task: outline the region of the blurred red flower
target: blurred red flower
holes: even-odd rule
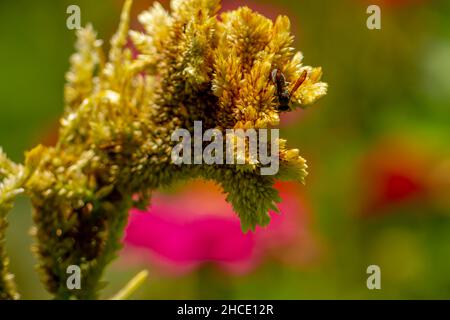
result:
[[[379,144],[363,158],[362,162],[361,173],[365,201],[364,210],[364,215],[379,215],[388,212],[392,206],[410,203],[427,199],[429,192],[429,185],[427,177],[429,170],[430,163],[426,158],[426,152],[421,152],[416,148],[408,147],[408,145],[399,141],[390,140]]]

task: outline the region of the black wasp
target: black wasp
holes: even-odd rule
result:
[[[296,82],[292,89],[293,90],[289,90],[284,74],[282,73],[280,69],[274,69],[271,73],[271,78],[273,82],[276,86],[279,105],[278,108],[279,111],[286,111],[290,110],[289,104],[293,95],[299,88],[303,84],[307,77],[307,72],[308,71],[304,70],[299,78]]]

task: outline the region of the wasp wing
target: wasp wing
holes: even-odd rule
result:
[[[296,91],[297,91],[304,82],[306,80],[308,73],[306,70],[304,70],[298,80],[297,80],[290,93],[291,98]]]

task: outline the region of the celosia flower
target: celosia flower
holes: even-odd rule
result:
[[[24,171],[23,167],[15,164],[7,158],[0,147],[0,300],[13,299],[17,299],[18,295],[13,281],[13,277],[9,272],[9,259],[6,254],[5,241],[6,229],[8,224],[6,218],[7,214],[12,207],[14,200],[18,194],[22,193],[23,190],[20,186],[24,176]]]
[[[174,165],[171,160],[172,145],[171,135],[178,128],[193,130],[194,121],[202,121],[204,127],[223,131],[227,129],[271,128],[279,124],[277,89],[269,74],[276,68],[284,74],[289,88],[306,72],[306,79],[291,98],[290,109],[311,105],[326,93],[327,84],[320,82],[321,69],[302,65],[303,55],[292,48],[293,38],[288,17],[278,17],[275,22],[245,7],[218,15],[220,0],[172,0],[170,13],[157,3],[139,16],[145,32],[129,31],[131,0],[126,0],[119,29],[112,39],[109,54],[105,54],[93,28],[89,26],[78,32],[77,53],[73,55],[65,89],[66,108],[57,145],[41,150],[39,166],[33,177],[24,187],[32,199],[37,244],[34,249],[38,257],[41,276],[48,290],[61,298],[94,298],[103,269],[114,257],[120,246],[120,239],[134,195],[139,194],[139,204],[147,204],[150,192],[174,182],[197,178],[217,181],[227,194],[227,200],[238,215],[244,230],[255,229],[257,225],[265,226],[270,222],[269,210],[275,210],[280,198],[274,186],[275,179],[304,181],[307,165],[297,149],[288,149],[286,140],[279,139],[280,170],[277,176],[260,176],[260,162],[250,166],[229,165]],[[80,265],[84,286],[79,291],[69,291],[64,283],[69,265]],[[140,53],[136,59],[128,45],[129,38]]]
[[[16,197],[24,192],[23,186],[31,176],[38,165],[42,148],[38,147],[27,154],[27,161],[25,166],[16,164],[7,158],[0,147],[0,300],[13,299],[18,299],[19,295],[16,290],[15,284],[13,280],[14,276],[10,274],[8,269],[9,259],[6,254],[5,239],[6,229],[8,225],[7,218],[7,214],[13,206]]]
[[[203,184],[195,183],[190,185],[182,192],[175,195],[156,194],[148,211],[132,210],[125,238],[127,258],[138,257],[141,262],[149,263],[176,272],[187,272],[207,262],[212,262],[233,273],[242,273],[252,270],[266,257],[271,255],[284,260],[290,264],[303,265],[315,258],[317,250],[310,228],[310,215],[293,184],[284,183],[277,186],[284,200],[280,207],[281,215],[271,212],[272,222],[268,228],[257,228],[255,232],[250,234],[242,234],[239,223],[230,205],[225,202],[224,196],[214,184],[209,183]]]

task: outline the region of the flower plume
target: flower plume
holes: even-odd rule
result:
[[[235,212],[239,215],[243,230],[255,229],[257,225],[265,226],[270,222],[269,210],[275,210],[280,199],[274,185],[275,179],[304,181],[307,165],[297,149],[288,149],[286,140],[279,139],[280,172],[275,176],[261,176],[258,162],[246,166],[232,165],[174,165],[171,161],[172,142],[171,135],[178,128],[193,130],[194,121],[201,121],[207,129],[263,129],[276,127],[279,123],[279,104],[276,85],[271,79],[272,70],[277,69],[283,72],[288,89],[307,71],[306,79],[290,100],[290,109],[311,104],[326,93],[327,85],[320,81],[321,69],[302,65],[302,54],[294,51],[289,19],[284,16],[272,21],[246,7],[218,15],[220,0],[172,0],[170,13],[157,3],[138,16],[143,32],[129,30],[131,0],[126,0],[118,30],[112,39],[109,53],[105,53],[95,31],[90,25],[78,32],[77,51],[72,57],[65,90],[65,112],[61,122],[60,136],[56,147],[40,148],[27,157],[28,163],[39,163],[33,175],[22,186],[33,202],[34,233],[37,240],[34,250],[38,258],[41,276],[48,290],[60,298],[96,298],[103,269],[114,257],[120,246],[120,242],[130,206],[146,205],[152,191],[177,181],[199,178],[215,181],[220,184]],[[65,286],[66,268],[71,265],[81,266],[83,285],[81,290],[69,291]]]

